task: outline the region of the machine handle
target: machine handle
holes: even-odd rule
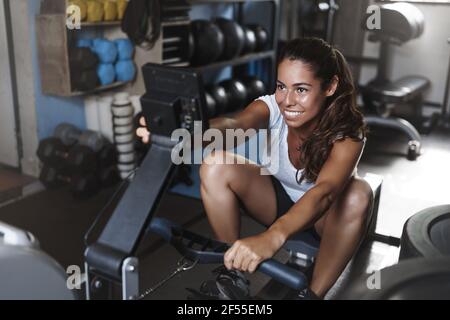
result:
[[[150,231],[159,235],[174,246],[180,253],[191,259],[196,260],[200,263],[223,263],[224,254],[229,247],[227,244],[206,238],[182,229],[182,227],[166,219],[160,218],[154,218],[149,228]],[[307,285],[307,278],[303,273],[293,269],[278,261],[273,259],[268,259],[260,264],[257,270],[287,286],[295,290],[303,290]]]

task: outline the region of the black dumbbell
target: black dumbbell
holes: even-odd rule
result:
[[[217,106],[216,102],[213,97],[209,93],[205,91],[206,110],[207,115],[209,119],[213,118],[218,114],[217,110]]]
[[[70,124],[66,123],[62,123],[55,128],[53,136],[60,139],[63,144],[67,146],[71,146],[77,143],[91,148],[94,152],[98,152],[104,147],[105,143],[105,139],[97,132],[88,130],[82,131]]]
[[[102,187],[108,187],[113,185],[120,181],[120,178],[118,170],[116,166],[109,166],[111,167],[104,168],[100,170],[99,175],[99,180]]]
[[[244,84],[240,81],[236,79],[231,79],[220,82],[219,85],[225,89],[227,96],[228,103],[226,112],[231,112],[242,109],[246,105],[247,97],[247,90]]]
[[[257,52],[262,51],[267,49],[269,41],[269,35],[266,29],[259,25],[255,24],[250,24],[252,25],[247,25],[246,27],[254,32],[256,37],[256,42],[255,51]]]
[[[250,76],[246,77],[241,80],[242,82],[245,86],[247,90],[247,103],[250,103],[257,98],[267,93],[267,90],[265,85],[264,82],[256,77],[255,77]]]
[[[37,154],[39,158],[43,163],[56,167],[68,166],[71,172],[93,172],[96,168],[96,154],[88,147],[80,145],[76,145],[72,147],[69,147],[63,144],[59,138],[49,138],[41,141],[38,148]]]
[[[100,183],[98,177],[94,174],[73,174],[69,173],[70,171],[63,168],[57,168],[46,165],[43,166],[40,176],[40,180],[46,187],[50,189],[60,187],[69,183],[70,189],[74,196],[80,197],[84,197],[91,196],[95,194],[99,191],[100,187]]]
[[[226,91],[222,86],[218,85],[214,85],[207,87],[206,91],[208,92],[215,102],[216,116],[225,113],[229,102],[228,96]]]
[[[117,162],[117,158],[118,156],[116,146],[110,143],[106,143],[102,149],[96,154],[99,169],[100,168],[104,168],[112,166],[116,164]]]

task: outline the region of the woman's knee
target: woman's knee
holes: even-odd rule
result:
[[[230,176],[229,171],[232,169],[230,165],[226,165],[226,157],[228,157],[227,153],[223,151],[215,151],[208,155],[204,160],[200,168],[199,174],[201,183],[203,187],[205,187],[214,183],[227,183],[227,178]]]
[[[345,192],[343,200],[344,218],[350,221],[363,221],[367,220],[370,209],[372,205],[373,197],[372,189],[368,183],[364,179],[358,178],[352,178]]]

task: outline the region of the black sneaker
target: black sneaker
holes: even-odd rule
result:
[[[305,288],[304,290],[298,291],[291,290],[289,294],[285,297],[285,299],[290,300],[322,300],[321,298],[316,295],[313,291],[308,288]]]
[[[295,300],[323,300],[315,294],[310,288],[306,288],[297,293],[297,299]]]
[[[216,275],[215,280],[208,280],[202,283],[199,290],[197,290],[190,288],[185,288],[192,294],[187,298],[199,300],[203,299],[224,300],[247,300],[251,299],[249,287],[251,283],[247,280],[242,272],[235,270],[227,270],[223,265],[212,272]]]

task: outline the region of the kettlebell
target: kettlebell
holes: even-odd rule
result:
[[[133,57],[134,51],[134,47],[130,40],[125,38],[121,39],[118,39],[114,41],[117,47],[118,51],[118,60],[131,60]]]
[[[85,21],[87,18],[87,4],[85,0],[73,0],[69,1],[69,6],[72,5],[78,6],[80,8],[81,20],[81,21]]]
[[[103,64],[103,63],[98,65],[97,70],[97,74],[100,81],[101,85],[107,85],[112,84],[115,80],[116,77],[114,65],[112,64]]]
[[[95,39],[93,42],[93,48],[94,52],[98,55],[99,58],[101,63],[108,64],[114,63],[117,59],[117,57],[118,53],[117,48],[114,42],[104,39]]]
[[[118,14],[117,2],[109,0],[104,0],[104,20],[107,21],[112,21],[117,20]]]
[[[117,76],[117,80],[126,82],[134,79],[136,74],[136,68],[132,60],[122,60],[124,61],[119,61],[115,66],[115,71]]]
[[[119,20],[122,20],[124,16],[128,3],[128,1],[126,0],[117,0],[118,17]]]
[[[87,21],[92,22],[99,22],[103,20],[104,12],[103,4],[101,2],[90,0],[91,1],[87,1]]]

